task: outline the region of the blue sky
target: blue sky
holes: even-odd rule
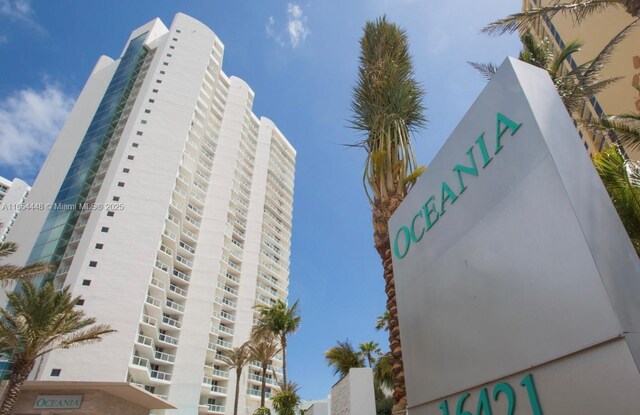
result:
[[[384,14],[407,30],[416,68],[416,78],[425,86],[428,127],[415,135],[415,148],[420,163],[428,164],[485,84],[482,79],[465,61],[502,61],[507,55],[516,56],[519,42],[513,35],[494,39],[478,33],[484,23],[518,10],[522,2],[498,0],[477,1],[375,0],[345,1],[200,1],[138,0],[134,1],[0,0],[0,175],[10,178],[17,176],[32,182],[95,62],[101,54],[117,58],[132,30],[158,16],[169,26],[175,12],[185,12],[211,27],[225,44],[223,71],[245,79],[256,93],[254,112],[272,119],[297,149],[290,299],[299,299],[303,319],[300,331],[289,339],[289,377],[300,385],[303,399],[325,398],[336,379],[326,364],[322,354],[338,340],[350,339],[354,344],[375,340],[387,349],[385,334],[374,331],[375,317],[384,311],[385,299],[381,267],[373,246],[370,212],[361,184],[364,155],[360,151],[342,146],[357,140],[359,135],[347,127],[351,89],[356,76],[359,39],[364,22]]]

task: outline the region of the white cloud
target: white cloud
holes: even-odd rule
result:
[[[268,38],[273,38],[280,46],[284,46],[285,44],[280,34],[278,34],[274,28],[276,23],[275,19],[273,16],[269,16],[267,24],[265,30],[266,28],[266,33]]]
[[[35,13],[31,5],[30,0],[0,0],[0,14],[10,18],[22,21],[30,25],[37,30],[41,32],[45,31],[41,25],[35,21],[33,17]]]
[[[287,16],[287,26],[280,29],[277,28],[276,20],[273,16],[269,16],[265,27],[267,37],[274,39],[283,48],[286,44],[285,39],[288,37],[290,45],[294,48],[296,48],[303,43],[307,36],[311,33],[307,21],[308,20],[300,6],[294,3],[288,3],[286,14]]]
[[[63,125],[74,103],[74,99],[55,84],[48,84],[40,91],[29,88],[17,91],[0,101],[0,163],[13,169],[17,175],[28,179],[36,175],[53,142]]]
[[[289,2],[287,10],[288,21],[287,28],[288,33],[292,47],[296,48],[301,42],[303,42],[310,33],[310,31],[307,25],[307,16],[305,16],[300,6]]]

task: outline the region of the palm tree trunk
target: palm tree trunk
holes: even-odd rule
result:
[[[374,239],[375,246],[383,264],[385,284],[385,291],[387,295],[387,309],[389,313],[389,340],[393,366],[394,390],[393,392],[394,402],[393,412],[402,411],[406,408],[407,403],[400,333],[396,300],[395,282],[392,262],[390,241],[387,221],[399,205],[403,198],[401,195],[395,195],[384,201],[378,201],[374,206],[373,211]]]
[[[262,367],[262,371],[261,390],[261,401],[260,405],[261,407],[265,407],[266,386],[266,385],[267,363],[266,365],[263,361]]]
[[[236,387],[235,391],[234,410],[234,415],[238,415],[238,403],[239,397],[240,379],[242,370],[242,366],[239,366],[236,370]]]
[[[286,349],[287,343],[286,336],[283,335],[281,339],[282,350],[283,360],[283,384],[285,385],[287,384],[286,367]]]
[[[636,18],[640,18],[640,0],[625,0],[624,3],[625,10],[631,15]]]
[[[27,380],[30,373],[34,366],[34,362],[22,362],[24,363],[14,362],[13,372],[10,377],[9,382],[2,406],[0,408],[0,415],[11,415],[14,407],[20,394],[23,384]]]

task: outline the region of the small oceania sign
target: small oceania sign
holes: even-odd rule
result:
[[[463,178],[463,173],[472,176],[479,176],[481,170],[486,168],[493,158],[489,153],[483,131],[466,153],[470,165],[459,164],[455,165],[452,170],[457,183],[457,193],[446,181],[442,181],[440,199],[435,195],[430,195],[426,201],[416,213],[411,222],[401,227],[394,236],[393,251],[396,258],[403,259],[409,251],[411,244],[419,243],[424,236],[445,212],[447,203],[451,205],[460,197],[467,187]],[[501,139],[505,132],[509,129],[511,137],[518,131],[522,124],[513,121],[501,113],[497,113],[496,119],[495,144],[491,151],[496,157],[503,147]],[[481,169],[478,168],[474,148],[479,152],[482,160]]]
[[[50,409],[54,408],[59,409],[75,409],[80,408],[83,397],[83,395],[38,395],[34,404],[34,408],[39,409]]]

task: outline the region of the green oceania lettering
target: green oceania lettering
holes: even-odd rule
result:
[[[438,210],[435,196],[431,195],[412,219],[410,226],[403,226],[397,231],[393,244],[393,250],[396,257],[400,260],[406,256],[410,248],[411,243],[419,243],[423,238],[425,233],[429,231],[446,211],[445,206],[447,202],[452,206],[467,188],[462,174],[479,177],[479,170],[474,153],[474,148],[476,143],[482,158],[482,170],[494,159],[489,154],[483,132],[475,139],[475,144],[467,150],[468,164],[456,164],[452,170],[456,175],[459,190],[457,194],[453,191],[446,181],[441,181],[441,190],[440,209]],[[514,122],[499,111],[496,116],[496,142],[494,155],[498,154],[503,146],[501,139],[508,129],[512,137],[523,124]],[[419,234],[416,233],[418,218],[424,218],[425,227],[419,227]],[[404,234],[404,244],[401,250],[401,235]],[[499,389],[498,392],[508,393]]]
[[[491,162],[492,158],[488,154],[488,153],[484,139],[484,132],[475,140],[478,145],[480,149],[483,160],[483,169]]]
[[[502,149],[501,138],[507,130],[507,129],[511,131],[511,137],[515,134],[522,124],[517,124],[501,113],[497,113],[496,134],[496,144],[495,155]],[[504,128],[501,129],[501,124],[504,124]]]
[[[447,183],[443,181],[441,186],[442,190],[441,199],[441,203],[440,216],[442,216],[445,212],[445,202],[450,199],[450,204],[452,204],[457,200],[458,196],[452,191]]]
[[[432,195],[426,202],[423,206],[422,209],[424,213],[424,216],[426,224],[426,230],[429,231],[432,226],[438,221],[439,215],[436,210],[435,201],[435,197]],[[435,213],[435,217],[432,219],[431,215]]]
[[[462,177],[462,173],[469,174],[469,175],[478,176],[478,171],[473,153],[473,146],[465,153],[468,154],[471,165],[471,167],[466,166],[459,164],[455,165],[453,169],[457,176],[458,181],[460,190],[459,189],[459,194],[462,194],[466,188],[466,186],[463,181]]]
[[[411,230],[410,234],[412,242],[419,242],[422,238],[425,232],[425,228],[422,228],[420,235],[416,237],[415,233],[415,229],[416,219],[423,216],[422,210],[420,210],[414,217],[411,223]]]
[[[405,226],[402,226],[398,231],[395,237],[394,246],[394,252],[397,258],[401,259],[405,257],[408,252],[410,245],[410,233],[409,229]],[[403,253],[401,254],[399,251],[398,240],[401,232],[404,232],[405,236],[405,248]]]

